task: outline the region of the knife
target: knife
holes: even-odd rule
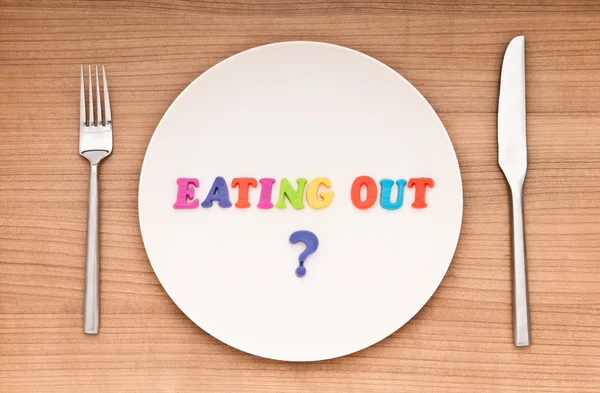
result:
[[[498,154],[499,164],[510,187],[512,199],[512,240],[513,310],[514,342],[516,346],[530,346],[530,329],[524,233],[523,206],[523,185],[525,180],[527,165],[526,122],[525,75],[525,43],[524,36],[518,36],[511,40],[505,52],[502,66],[498,110]]]

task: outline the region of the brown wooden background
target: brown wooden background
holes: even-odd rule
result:
[[[0,1],[0,392],[371,392],[600,392],[600,74],[600,6],[597,1],[346,1],[270,0],[184,1]],[[457,151],[464,181],[464,221],[459,246],[447,277],[429,303],[410,323],[377,345],[345,358],[306,364],[283,363],[250,356],[222,344],[199,329],[176,308],[157,281],[143,249],[137,218],[137,185],[145,149],[159,119],[181,90],[206,69],[231,55],[254,46],[285,40],[317,40],[348,46],[373,56],[400,72],[422,92],[441,116]],[[512,346],[508,193],[496,156],[496,113],[501,57],[509,40],[520,33],[526,35],[529,167],[525,198],[533,346],[521,350]],[[88,163],[77,154],[79,68],[79,64],[107,64],[115,129],[114,154],[101,166],[102,314],[100,336],[82,335],[82,306]]]

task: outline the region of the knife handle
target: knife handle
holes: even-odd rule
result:
[[[518,187],[511,187],[512,197],[512,240],[513,262],[512,266],[513,280],[513,304],[514,342],[516,346],[530,346],[530,328],[528,299],[527,278],[527,270],[526,266],[523,209],[523,188],[522,184]]]

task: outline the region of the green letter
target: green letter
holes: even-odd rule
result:
[[[303,199],[304,189],[307,179],[303,178],[298,178],[297,181],[298,187],[298,191],[294,190],[287,178],[283,178],[280,184],[280,192],[279,199],[275,206],[280,209],[287,208],[284,198],[286,196],[294,208],[298,210],[304,208]]]

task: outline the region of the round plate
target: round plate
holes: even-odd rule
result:
[[[214,337],[242,351],[268,358],[293,361],[313,361],[341,356],[363,349],[390,335],[413,317],[431,297],[445,275],[457,246],[462,216],[462,184],[457,159],[446,130],[428,102],[409,82],[384,64],[362,53],[335,45],[311,42],[285,42],[258,47],[236,55],[209,69],[186,88],[163,116],[147,149],[139,184],[139,217],[144,244],[152,267],[169,296],[190,319]],[[430,177],[435,185],[425,187],[426,208],[413,207],[418,186],[404,187],[402,207],[390,210],[383,207],[381,179],[407,180]],[[297,209],[285,198],[286,208],[258,209],[262,178],[274,178],[271,200],[276,205],[284,177],[297,190],[297,178],[307,178],[302,209]],[[204,202],[208,195],[228,193],[233,207],[220,207],[216,200],[211,207],[174,209],[179,191],[178,178],[198,178],[199,187],[188,185],[195,197],[182,199],[185,206]],[[313,232],[320,244],[305,262],[306,276],[296,277],[301,244],[290,245],[289,236],[300,229]],[[332,187],[320,186],[319,192],[334,191],[330,206],[315,210],[305,195],[318,195],[308,184],[317,177],[329,177]],[[249,208],[236,208],[239,187],[232,187],[233,178],[255,177],[258,187],[249,189]],[[356,204],[351,197],[352,184],[358,176],[370,176],[376,184],[375,194],[363,186]],[[376,195],[375,203],[369,209],[359,209],[360,202]],[[215,178],[222,177],[228,188],[211,189]],[[397,202],[398,188],[394,182],[389,203]]]

